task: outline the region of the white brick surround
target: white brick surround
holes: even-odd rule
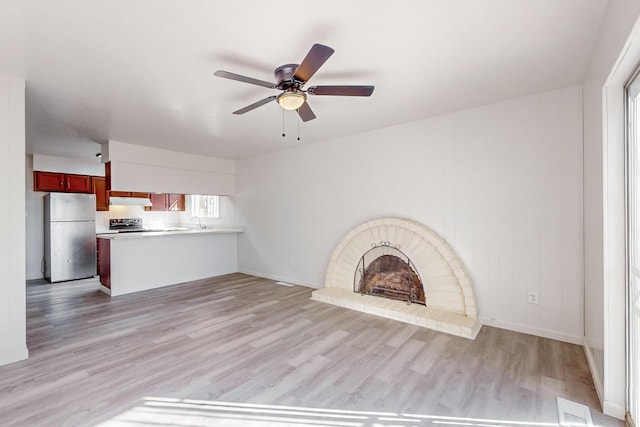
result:
[[[444,239],[428,227],[410,220],[398,218],[383,218],[367,222],[350,231],[337,246],[333,253],[328,266],[324,288],[313,292],[312,299],[394,319],[469,338],[475,338],[480,328],[476,300],[472,282],[463,264]],[[422,280],[426,298],[427,307],[415,304],[407,305],[405,302],[370,296],[363,296],[354,292],[354,273],[363,254],[372,248],[372,243],[389,242],[396,246],[412,260]]]

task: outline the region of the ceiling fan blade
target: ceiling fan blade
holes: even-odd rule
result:
[[[297,110],[299,115],[303,122],[306,122],[315,119],[316,117],[307,102],[304,102]]]
[[[276,96],[271,96],[266,98],[265,98],[241,109],[234,112],[232,113],[238,115],[243,114],[261,106],[270,102],[276,99]]]
[[[334,52],[334,50],[327,46],[319,44],[314,44],[301,63],[298,67],[293,77],[295,79],[303,82],[307,82],[326,61]]]
[[[276,88],[276,85],[273,83],[257,79],[252,78],[237,74],[221,70],[219,70],[214,73],[215,76],[243,82],[269,88]]]
[[[374,86],[314,86],[308,88],[307,93],[315,95],[323,95],[346,96],[370,96],[374,90]]]

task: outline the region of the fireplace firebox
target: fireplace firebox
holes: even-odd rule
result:
[[[426,305],[424,289],[416,268],[410,258],[400,250],[400,246],[387,241],[372,244],[372,248],[362,256],[357,266],[354,276],[354,291],[363,295],[369,295],[405,301],[409,304],[414,303]]]

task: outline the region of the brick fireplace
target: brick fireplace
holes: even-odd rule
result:
[[[441,331],[468,338],[474,339],[481,327],[478,318],[476,299],[471,279],[462,262],[443,238],[426,226],[410,220],[399,218],[381,218],[364,223],[347,233],[332,254],[327,271],[324,288],[312,292],[312,299]]]

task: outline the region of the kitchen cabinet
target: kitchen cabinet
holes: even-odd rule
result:
[[[100,282],[103,286],[107,288],[111,288],[110,263],[110,240],[98,238],[98,246],[99,260],[98,262],[99,268],[98,272],[100,277]]]
[[[146,210],[157,211],[168,211],[168,198],[166,193],[150,193],[149,197],[152,203],[152,206],[145,208]]]
[[[58,173],[45,172],[36,171],[34,174],[34,191],[64,191],[64,174]]]
[[[82,175],[68,174],[52,172],[34,171],[34,191],[65,192],[91,193],[91,181],[89,175]]]
[[[106,177],[39,171],[34,171],[34,191],[53,192],[64,192],[91,193],[96,195],[96,211],[109,211],[109,197],[123,197],[146,198],[150,198],[153,206],[145,207],[145,210],[157,211],[185,211],[185,194],[152,193],[125,191],[113,191],[109,190],[110,180],[110,164],[106,164],[105,169],[107,173]]]
[[[106,181],[105,177],[91,176],[91,192],[96,195],[96,211],[109,211],[109,203],[107,195],[106,186]]]
[[[152,193],[148,195],[153,205],[145,208],[145,210],[156,211],[185,211],[185,194]]]
[[[73,175],[65,174],[65,179],[66,191],[69,192],[90,193],[91,191],[90,177],[87,175]]]
[[[100,239],[98,238],[96,238],[96,275],[100,276]]]
[[[185,195],[183,194],[168,194],[168,210],[173,211],[185,211]]]

